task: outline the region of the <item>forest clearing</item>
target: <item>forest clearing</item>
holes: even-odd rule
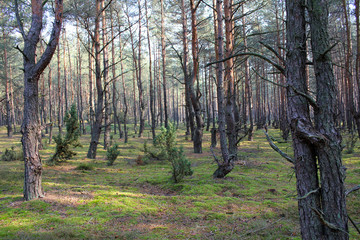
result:
[[[43,184],[46,195],[41,199],[27,202],[23,201],[23,161],[0,162],[0,239],[301,239],[298,218],[296,186],[294,170],[290,164],[271,148],[261,130],[255,132],[254,141],[243,141],[239,147],[239,159],[233,171],[225,179],[213,179],[212,174],[216,167],[210,151],[210,132],[204,132],[204,154],[193,154],[191,141],[185,140],[184,129],[179,129],[177,143],[183,146],[186,155],[190,160],[194,172],[192,176],[186,177],[179,183],[174,183],[171,177],[171,167],[168,161],[153,161],[143,166],[136,163],[139,155],[143,157],[143,141],[152,141],[148,137],[130,138],[127,145],[115,135],[113,141],[119,144],[120,155],[111,167],[106,164],[105,150],[99,147],[99,155],[96,160],[86,159],[86,153],[89,134],[80,137],[83,148],[75,148],[77,156],[58,166],[44,166]],[[360,181],[360,150],[357,143],[354,154],[343,154],[344,164],[347,168],[346,187],[351,188]],[[347,200],[348,214],[356,222],[360,222],[360,191],[350,194]],[[2,126],[0,134],[0,153],[10,146],[20,147],[20,134],[16,134],[10,139],[6,137],[6,129]],[[40,151],[43,161],[48,160],[54,153],[55,144],[45,144],[45,148]],[[290,143],[276,143],[283,151],[291,154],[292,150]],[[270,135],[276,139],[281,139],[280,130],[271,130]],[[350,226],[350,239],[358,239],[358,232]],[[93,170],[75,170],[81,164],[91,165]]]
[[[188,0],[1,0],[0,5],[0,214],[0,239],[269,239],[344,240],[360,238],[359,202],[360,74],[360,0]]]

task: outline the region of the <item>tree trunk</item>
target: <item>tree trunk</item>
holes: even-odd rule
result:
[[[112,47],[111,53],[112,57],[112,66],[113,90],[112,95],[113,93],[112,100],[113,109],[114,119],[114,133],[116,136],[116,124],[117,122],[119,133],[120,138],[122,138],[123,133],[121,127],[121,122],[117,112],[117,107],[118,105],[117,100],[118,98],[116,97],[117,93],[117,83],[118,79],[116,75],[116,70],[115,53],[114,34],[114,26],[113,17],[111,17],[111,35],[112,43],[111,41]],[[111,6],[110,11],[111,11],[110,15],[113,16],[113,9]]]
[[[10,62],[9,64],[9,69],[10,85],[10,96],[12,116],[11,119],[13,127],[13,132],[17,133],[16,132],[16,117],[15,113],[14,96],[13,86],[12,69]]]
[[[139,95],[139,122],[140,120],[139,132],[138,136],[141,137],[143,133],[145,125],[145,116],[144,118],[145,105],[143,97],[142,75],[141,56],[141,40],[142,36],[141,29],[141,20],[142,16],[141,9],[141,2],[142,1],[138,0],[139,27],[138,34],[139,32],[138,47],[138,74],[137,78]]]
[[[90,145],[87,154],[87,158],[94,159],[96,158],[97,146],[99,143],[100,135],[102,126],[103,110],[103,100],[104,96],[103,95],[104,91],[103,90],[101,78],[100,61],[100,53],[101,55],[100,48],[100,24],[101,4],[103,0],[96,0],[96,8],[95,27],[94,34],[95,56],[95,75],[96,79],[97,99],[97,105],[95,113],[95,120],[93,128],[92,128]]]
[[[199,69],[198,50],[198,40],[197,27],[196,12],[196,8],[194,0],[190,0],[191,13],[192,37],[192,44],[193,66],[193,72],[192,77],[188,79],[188,85],[189,93],[192,104],[194,110],[196,123],[196,127],[194,131],[193,139],[194,153],[202,153],[202,141],[203,131],[204,125],[201,113],[200,98],[195,92],[194,85],[197,79]]]
[[[24,193],[25,200],[30,200],[45,196],[41,185],[42,173],[42,165],[38,147],[41,128],[39,124],[38,111],[39,107],[38,92],[38,83],[40,75],[49,63],[55,51],[58,44],[61,29],[62,19],[63,5],[61,0],[55,0],[55,20],[47,47],[45,51],[42,55],[39,61],[35,64],[36,52],[36,46],[39,41],[40,33],[42,28],[43,8],[43,2],[39,0],[31,0],[32,15],[31,28],[26,36],[18,13],[17,15],[20,31],[24,40],[23,60],[24,68],[24,116],[21,130],[25,168]],[[15,3],[18,10],[17,1]]]
[[[222,161],[217,160],[218,167],[213,174],[213,178],[222,178],[226,176],[234,167],[234,163],[232,158],[230,155],[228,148],[226,135],[225,114],[224,103],[225,99],[223,90],[224,68],[224,64],[222,61],[217,63],[216,71],[217,73],[217,82],[218,120],[218,129],[220,137],[220,144],[222,156]],[[223,47],[224,46],[223,41],[222,7],[222,0],[216,0],[216,5],[217,27],[217,35],[215,39],[217,48],[218,56],[219,60],[224,58]]]
[[[66,57],[66,32],[64,27],[64,31],[62,35],[63,39],[63,68],[64,86],[63,90],[64,94],[65,112],[68,112],[68,81],[67,76],[68,70],[67,72]]]
[[[83,135],[84,134],[86,134],[86,130],[84,118],[83,113],[84,108],[83,105],[83,96],[82,91],[83,93],[82,84],[82,62],[81,49],[80,40],[78,36],[77,40],[78,56],[77,55],[78,63],[78,72],[77,76],[78,80],[77,79],[78,85],[78,94],[77,98],[78,98],[79,119],[81,126]],[[79,37],[78,30],[78,23],[77,21],[76,30]]]
[[[183,52],[183,61],[182,65],[185,82],[185,100],[187,119],[187,125],[189,129],[187,131],[187,135],[191,133],[191,140],[193,140],[194,133],[195,129],[194,114],[192,105],[189,90],[190,92],[189,85],[190,77],[188,71],[188,54],[187,25],[187,20],[186,13],[185,4],[184,0],[181,1],[182,23],[182,30]]]
[[[61,79],[60,64],[60,46],[57,50],[57,79],[58,83],[57,85],[58,103],[58,124],[59,134],[63,133],[62,132],[62,117],[61,119],[62,105],[61,82],[60,77]]]
[[[224,77],[226,89],[226,97],[225,116],[227,128],[228,145],[229,153],[233,157],[236,162],[237,157],[237,132],[235,118],[235,93],[234,70],[234,62],[233,58],[232,58],[225,62],[225,77]],[[233,55],[233,45],[234,43],[232,10],[233,0],[224,0],[225,27],[226,44],[225,45],[225,58],[229,57]]]
[[[169,127],[168,126],[168,113],[167,98],[167,94],[166,75],[166,49],[165,40],[165,36],[164,17],[165,19],[164,10],[164,5],[163,1],[165,0],[161,0],[161,43],[162,63],[162,74],[163,82],[162,80],[163,92],[164,110],[164,114],[165,128]]]
[[[155,121],[154,102],[154,88],[153,84],[152,65],[152,59],[150,35],[149,26],[149,22],[147,4],[147,0],[145,0],[145,10],[146,24],[146,28],[148,41],[149,61],[149,83],[150,105],[151,125],[152,138],[154,141],[156,137],[155,130]]]
[[[91,131],[92,133],[92,129],[94,125],[94,118],[95,114],[94,111],[94,107],[93,102],[94,104],[93,97],[93,65],[92,56],[94,53],[94,43],[90,41],[90,36],[88,40],[89,42],[89,46],[88,46],[91,52],[89,52],[88,57],[89,71],[88,75],[89,73],[89,120]]]
[[[128,141],[127,118],[128,108],[128,107],[126,95],[125,78],[124,73],[123,54],[123,51],[122,38],[120,26],[121,26],[120,21],[119,13],[117,11],[117,18],[119,29],[119,51],[121,75],[123,91],[123,95],[124,113],[124,142],[127,143]]]
[[[341,150],[341,136],[335,125],[336,113],[335,107],[336,101],[336,92],[335,79],[333,74],[331,58],[329,52],[328,17],[328,4],[327,0],[310,0],[308,9],[310,18],[311,43],[313,56],[314,70],[316,78],[317,100],[318,109],[315,112],[315,127],[322,141],[317,142],[317,155],[319,164],[321,185],[321,209],[318,210],[319,214],[330,224],[324,224],[324,239],[348,239],[348,219],[346,209],[345,188],[344,184],[345,176],[345,169],[342,165]]]
[[[297,181],[298,205],[302,238],[305,239],[322,239],[322,228],[320,220],[312,208],[316,209],[320,207],[319,182],[317,174],[317,168],[315,150],[311,143],[302,137],[303,126],[312,126],[310,118],[310,111],[308,101],[301,96],[294,93],[293,88],[288,88],[288,112],[293,142],[296,177]],[[304,93],[307,93],[306,72],[306,36],[304,0],[287,0],[287,49],[288,49],[286,66],[287,84]]]
[[[10,139],[11,138],[13,134],[13,130],[11,116],[11,109],[10,86],[10,82],[8,76],[8,68],[7,45],[6,39],[7,37],[4,30],[3,31],[3,37],[4,57],[3,55],[4,64],[3,68],[5,81],[5,85],[6,103],[6,119],[7,131],[7,135]]]
[[[49,99],[49,103],[48,101],[49,107],[49,120],[50,124],[49,129],[49,144],[53,143],[52,142],[52,132],[53,126],[52,103],[53,98],[52,95],[52,70],[50,66],[49,68],[48,79],[48,83]]]
[[[360,101],[360,11],[359,0],[355,0],[355,14],[356,34],[356,59],[355,66],[357,85],[358,95],[357,102],[359,107]],[[358,137],[360,138],[360,110],[358,110],[354,115],[358,133]]]
[[[108,50],[107,46],[108,44],[107,30],[105,8],[105,1],[102,1],[101,7],[102,9],[102,38],[103,48],[102,46],[103,54],[103,65],[104,71],[103,69],[104,89],[104,108],[105,112],[104,117],[104,149],[107,150],[110,146],[110,133],[111,129],[110,114],[110,102],[109,104],[110,99],[108,76],[109,71]]]

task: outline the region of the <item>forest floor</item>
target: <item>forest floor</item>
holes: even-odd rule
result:
[[[183,147],[186,155],[192,163],[193,175],[176,184],[171,181],[170,162],[155,161],[143,166],[136,165],[136,159],[143,154],[143,141],[151,142],[148,129],[143,138],[134,138],[132,133],[127,144],[115,136],[114,141],[119,144],[121,153],[113,166],[107,166],[105,151],[99,146],[97,160],[91,160],[86,157],[90,135],[81,136],[83,147],[76,149],[77,156],[58,166],[44,166],[43,185],[46,195],[43,199],[26,202],[22,199],[23,176],[23,163],[19,161],[8,162],[0,161],[0,239],[301,239],[299,229],[295,178],[292,166],[271,149],[266,140],[262,131],[256,131],[254,141],[241,141],[239,148],[240,159],[235,168],[225,179],[213,179],[212,174],[216,168],[210,149],[210,132],[204,132],[203,154],[192,154],[192,143],[184,138],[184,130],[178,130],[178,145]],[[360,183],[360,150],[358,142],[353,154],[343,154],[344,164],[347,168],[346,187],[350,188]],[[348,196],[347,202],[348,213],[356,223],[360,223],[360,190]],[[20,133],[10,139],[6,137],[6,130],[3,126],[0,130],[0,153],[13,146],[20,150]],[[54,152],[55,146],[47,144],[48,139],[44,138],[44,150],[40,150],[43,161],[49,159]],[[279,142],[275,143],[285,152],[292,156],[291,144]],[[93,170],[76,170],[77,166],[84,163],[93,166]],[[359,239],[358,233],[350,226],[350,239]],[[276,139],[281,139],[279,130],[270,130],[270,134]]]

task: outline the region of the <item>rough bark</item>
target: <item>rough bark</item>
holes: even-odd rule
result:
[[[150,104],[150,108],[151,122],[151,126],[152,138],[154,141],[156,136],[155,131],[155,120],[154,101],[154,88],[153,84],[152,65],[152,58],[151,43],[150,39],[149,22],[147,4],[147,0],[145,0],[145,8],[146,24],[146,28],[148,41],[149,61],[149,84]]]
[[[186,115],[187,115],[186,119],[187,123],[187,135],[191,134],[191,140],[194,140],[193,139],[195,128],[194,113],[192,104],[189,91],[190,92],[189,86],[191,80],[189,79],[190,77],[188,71],[188,41],[187,34],[188,36],[187,21],[186,10],[185,5],[185,1],[181,0],[181,4],[182,24],[182,33],[183,55],[183,61],[182,65],[185,82],[185,95]]]
[[[142,1],[138,0],[139,27],[138,32],[139,36],[138,43],[138,74],[137,78],[139,97],[139,124],[140,124],[139,128],[139,132],[138,136],[141,137],[143,133],[145,126],[145,119],[144,115],[145,107],[143,92],[142,74],[141,57],[141,40],[142,36],[141,27],[142,23],[141,22],[142,15],[141,10],[141,2]]]
[[[96,4],[96,11],[95,24],[94,37],[93,39],[95,47],[95,53],[94,51],[95,59],[95,76],[96,80],[97,100],[97,105],[95,111],[95,120],[94,124],[92,128],[90,145],[88,150],[87,157],[91,159],[96,159],[97,147],[99,143],[100,135],[102,126],[103,110],[103,104],[104,94],[102,83],[100,64],[100,25],[101,3],[104,0],[95,0]]]
[[[220,137],[220,144],[222,156],[222,160],[217,160],[218,167],[213,174],[213,178],[222,178],[231,172],[234,167],[233,159],[230,155],[228,148],[226,134],[226,127],[225,123],[226,121],[225,116],[224,101],[225,101],[223,84],[224,74],[224,65],[223,61],[218,61],[216,66],[217,78],[217,85],[218,119],[218,130]],[[218,55],[219,60],[223,59],[224,57],[223,49],[224,45],[223,41],[222,6],[222,0],[216,0],[217,31],[216,40],[215,38]]]
[[[302,131],[301,126],[305,125],[312,126],[310,118],[310,111],[308,102],[305,98],[294,93],[294,88],[302,92],[307,93],[306,72],[306,38],[305,17],[304,0],[287,0],[286,4],[287,14],[287,49],[286,72],[287,84],[293,87],[288,89],[287,100],[288,98],[288,113],[292,136],[294,153],[296,178],[297,182],[298,204],[301,233],[303,239],[321,239],[322,233],[322,228],[320,220],[312,208],[318,209],[320,205],[319,182],[317,172],[317,167],[315,150],[312,144],[302,137]],[[312,191],[316,191],[310,194],[308,194]]]
[[[43,1],[37,0],[31,0],[32,17],[30,29],[26,36],[20,20],[18,17],[19,27],[24,40],[23,58],[24,72],[24,116],[21,130],[25,169],[24,190],[24,196],[25,200],[30,200],[45,196],[41,185],[42,173],[42,164],[38,146],[38,139],[40,135],[41,127],[39,123],[38,112],[39,107],[38,90],[38,83],[40,75],[50,62],[58,44],[62,24],[63,2],[60,0],[55,0],[55,20],[52,29],[51,36],[45,51],[41,56],[39,60],[35,64],[36,54],[36,46],[40,39],[40,34],[42,29],[43,7]]]
[[[235,59],[231,58],[225,62],[225,76],[226,96],[226,106],[225,110],[226,118],[227,131],[228,143],[229,154],[233,156],[235,161],[237,158],[237,132],[235,118],[235,92],[234,69],[234,60]],[[225,35],[226,39],[225,50],[225,57],[227,58],[233,55],[234,36],[233,31],[233,15],[232,10],[233,0],[224,0],[225,27]]]
[[[341,151],[341,136],[335,125],[336,113],[336,92],[335,79],[333,74],[331,57],[329,51],[330,47],[328,31],[328,0],[310,0],[308,3],[308,8],[310,19],[311,42],[317,91],[316,95],[318,110],[317,108],[314,115],[315,119],[315,128],[324,138],[317,147],[317,153],[320,171],[321,189],[320,193],[321,197],[321,209],[318,213],[319,217],[325,219],[324,230],[324,239],[348,239],[348,219],[346,209],[345,189],[344,185],[345,175],[345,169],[342,164]]]
[[[108,77],[109,73],[108,47],[107,25],[106,21],[105,2],[106,1],[102,1],[101,7],[102,9],[102,41],[103,47],[102,45],[103,63],[103,70],[104,92],[104,112],[105,110],[104,119],[104,149],[107,150],[110,146],[110,133],[111,129],[110,114],[110,97]]]
[[[165,37],[165,33],[164,18],[165,20],[164,5],[163,0],[161,0],[161,45],[162,65],[162,81],[163,91],[164,111],[164,116],[165,128],[169,127],[168,126],[168,115],[167,96],[167,91],[166,72],[166,50]]]
[[[191,14],[192,36],[192,46],[193,68],[193,72],[191,78],[187,79],[188,83],[188,88],[190,97],[194,111],[195,115],[196,124],[196,128],[194,129],[193,142],[194,149],[194,153],[202,153],[202,140],[204,124],[202,117],[200,101],[200,97],[195,93],[194,84],[198,77],[199,66],[198,53],[198,39],[197,28],[196,9],[198,5],[195,5],[194,0],[190,0]]]
[[[358,93],[360,93],[360,11],[359,0],[355,0],[355,13],[356,33],[356,54],[355,71],[357,87]],[[359,138],[360,138],[360,111],[358,110],[354,115],[357,128],[357,130]],[[360,94],[358,94],[358,98],[356,99],[359,107],[360,99]]]

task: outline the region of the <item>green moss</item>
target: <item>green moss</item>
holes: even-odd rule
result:
[[[128,145],[119,140],[119,149],[121,153],[114,166],[107,166],[105,152],[102,148],[98,147],[98,156],[96,160],[86,159],[87,148],[90,140],[89,134],[80,137],[83,147],[76,150],[78,156],[59,166],[44,166],[43,185],[48,196],[43,199],[22,203],[23,162],[0,162],[0,239],[184,239],[299,239],[300,233],[298,225],[295,179],[291,166],[269,147],[261,131],[255,132],[254,142],[245,141],[240,144],[239,151],[242,160],[237,163],[233,171],[224,179],[212,179],[212,173],[216,168],[208,143],[211,134],[204,132],[204,154],[193,154],[191,141],[186,141],[183,128],[178,131],[177,142],[184,147],[184,152],[192,162],[193,176],[185,178],[180,184],[174,184],[169,181],[171,167],[169,163],[154,162],[145,166],[138,166],[131,163],[139,156],[145,138],[130,138]],[[344,158],[344,162],[348,168],[346,181],[347,189],[359,183],[360,151],[358,142],[354,153]],[[347,200],[348,211],[355,221],[360,221],[357,216],[360,211],[359,197],[360,191],[350,195]],[[0,152],[7,146],[6,129],[0,127]],[[74,170],[81,163],[94,165],[94,170],[84,172]],[[44,160],[54,151],[54,143],[40,152]],[[283,151],[292,152],[290,143],[276,143]],[[271,129],[269,134],[280,140],[280,131]],[[258,231],[263,227],[267,227],[279,219],[283,219],[270,227],[271,231]],[[20,134],[17,139],[11,139],[11,145],[20,144]],[[356,232],[350,227],[350,237],[356,239]],[[257,233],[244,236],[248,231]],[[220,149],[214,149],[218,155]]]

